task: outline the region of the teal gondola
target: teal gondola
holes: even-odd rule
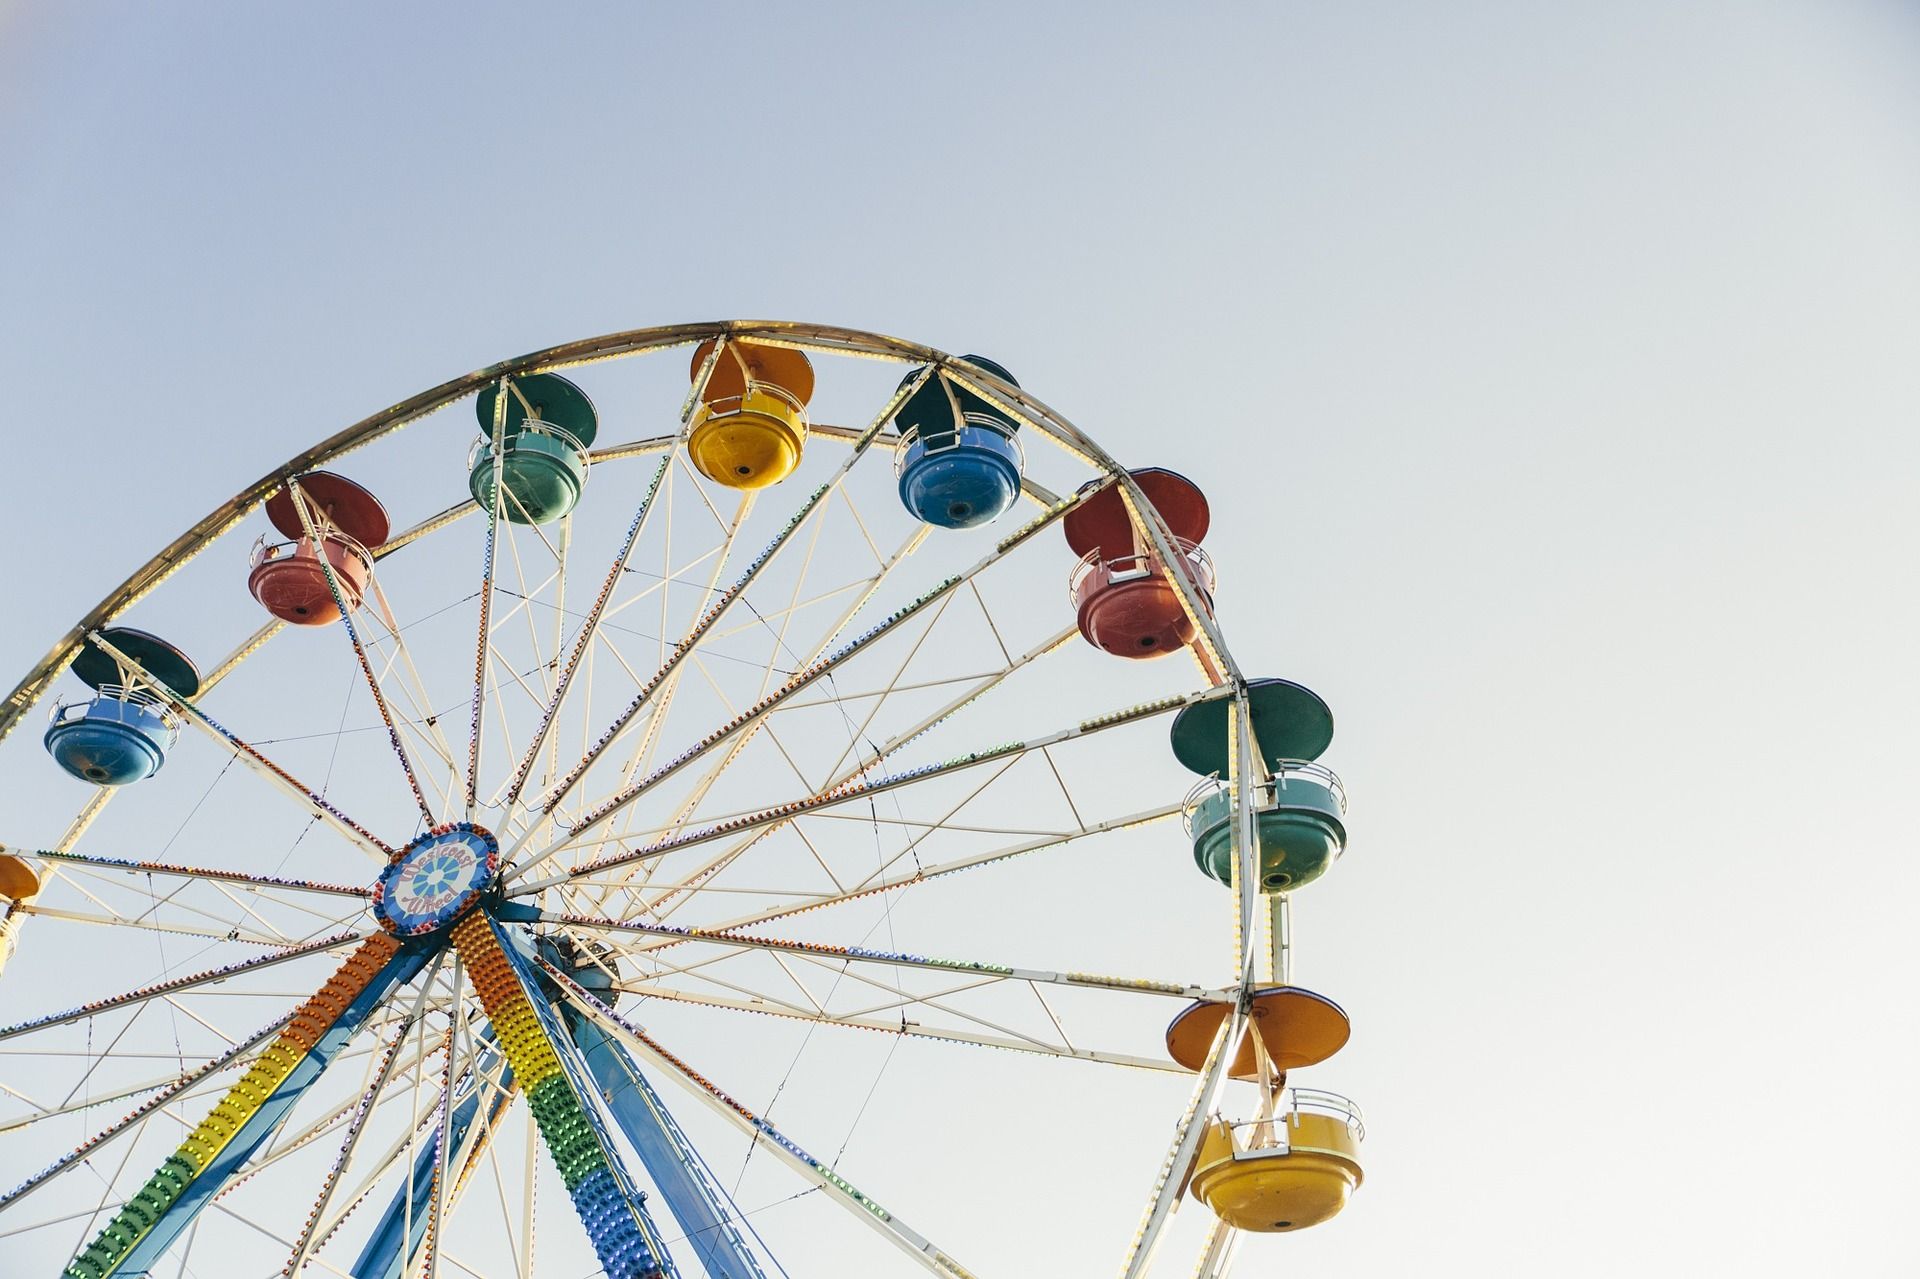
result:
[[[597,436],[597,413],[587,395],[571,381],[554,374],[530,374],[502,381],[482,391],[475,404],[482,435],[473,445],[468,458],[470,491],[484,512],[494,510],[496,458],[494,446],[496,402],[503,389],[507,394],[498,464],[501,479],[500,516],[511,523],[530,525],[548,524],[569,514],[580,501],[589,465],[588,450]]]

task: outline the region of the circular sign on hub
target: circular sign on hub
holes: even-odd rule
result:
[[[496,836],[479,826],[463,822],[434,828],[415,839],[399,852],[378,879],[373,892],[373,910],[382,928],[398,936],[421,936],[446,929],[476,903],[497,878],[501,857]]]

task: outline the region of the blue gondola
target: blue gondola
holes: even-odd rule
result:
[[[1006,511],[1020,494],[1024,457],[1017,437],[1018,423],[1001,409],[949,379],[937,376],[928,379],[904,404],[894,420],[901,439],[895,467],[901,501],[916,518],[942,528],[970,528],[990,522]],[[1018,386],[1012,374],[992,360],[969,354],[963,361],[1008,384]],[[917,370],[901,382],[903,387],[920,374]]]
[[[179,736],[179,718],[169,705],[173,697],[190,698],[199,691],[200,677],[192,662],[177,649],[154,636],[129,628],[113,628],[100,633],[106,643],[130,660],[125,662],[89,640],[71,665],[75,674],[95,690],[91,698],[57,704],[42,743],[57,763],[71,775],[98,786],[115,787],[136,783],[158,772]]]

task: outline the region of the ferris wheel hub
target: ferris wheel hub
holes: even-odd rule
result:
[[[419,937],[447,930],[479,902],[480,898],[497,882],[502,857],[496,836],[473,823],[460,822],[433,828],[402,848],[381,874],[374,887],[373,911],[381,927],[396,936]]]

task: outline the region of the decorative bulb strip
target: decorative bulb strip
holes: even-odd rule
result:
[[[410,969],[395,964],[401,943],[383,933],[366,938],[317,993],[306,1000],[240,1079],[65,1270],[70,1279],[103,1279],[117,1273],[139,1273],[236,1171],[271,1128],[276,1121],[336,1054],[395,979]],[[156,1226],[172,1225],[163,1239],[153,1239]]]
[[[501,929],[484,911],[473,911],[453,926],[452,937],[501,1047],[526,1097],[538,1128],[609,1279],[659,1279],[672,1273],[667,1256],[644,1208],[644,1197],[631,1183],[616,1156],[598,1112],[586,1100],[584,1078],[575,1078],[577,1063],[570,1062],[571,1048],[547,999]]]

